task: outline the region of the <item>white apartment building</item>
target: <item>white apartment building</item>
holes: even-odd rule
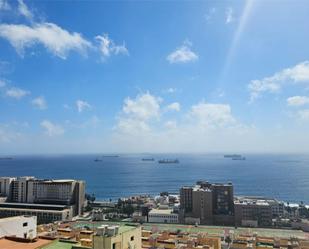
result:
[[[9,197],[11,192],[11,184],[13,180],[16,180],[16,178],[10,177],[0,177],[0,196],[2,196]]]
[[[20,238],[29,239],[33,239],[37,237],[37,218],[34,216],[14,216],[16,217],[12,217],[0,219],[0,238],[2,238],[6,236],[10,236]]]
[[[174,214],[172,209],[153,209],[149,212],[148,217],[148,222],[153,223],[179,223],[178,216],[179,215],[175,213]]]

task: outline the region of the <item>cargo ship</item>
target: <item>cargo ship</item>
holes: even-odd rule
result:
[[[179,163],[179,160],[177,159],[162,159],[158,161],[158,163],[163,164],[175,164]]]
[[[155,159],[153,158],[142,158],[142,161],[155,161]]]

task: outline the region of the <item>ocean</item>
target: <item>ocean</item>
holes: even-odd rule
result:
[[[147,194],[156,195],[163,191],[174,193],[179,192],[179,188],[184,185],[192,185],[198,180],[206,180],[210,182],[233,182],[235,195],[248,195],[273,197],[293,203],[303,202],[309,205],[309,155],[244,155],[247,160],[241,161],[224,158],[222,154],[152,154],[131,154],[127,155],[121,154],[117,157],[104,157],[92,154],[93,155],[63,155],[29,156],[14,156],[13,160],[0,160],[0,176],[21,176],[25,175],[43,178],[81,179],[86,181],[86,193],[95,194],[97,200],[105,200],[140,194]],[[179,158],[180,164],[160,164],[156,161],[144,161],[140,159],[152,157],[157,160],[167,158]],[[99,157],[102,161],[97,162],[93,161]]]

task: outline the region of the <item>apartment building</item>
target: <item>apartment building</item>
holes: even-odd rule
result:
[[[258,227],[267,227],[272,225],[272,206],[266,201],[268,200],[259,199],[239,198],[241,199],[236,199],[234,203],[235,207],[235,224],[239,226]]]
[[[13,178],[7,177],[0,177],[1,189],[1,194],[7,196],[7,201],[4,206],[1,203],[0,215],[5,216],[3,215],[22,214],[34,213],[34,209],[39,216],[40,223],[47,220],[51,221],[72,218],[72,216],[80,215],[82,214],[85,201],[85,181],[80,181],[68,179],[62,180],[44,180],[29,176],[24,177]]]
[[[97,228],[97,233],[93,237],[93,249],[126,249],[131,248],[140,249],[142,248],[141,241],[141,226],[112,226],[104,225]]]
[[[178,214],[173,212],[173,210],[171,209],[153,209],[149,212],[148,217],[148,222],[153,223],[179,223]]]
[[[185,217],[184,221],[187,218],[199,219],[200,224],[232,225],[234,225],[234,197],[233,186],[231,183],[225,184],[214,183],[210,183],[206,181],[198,181],[195,186],[191,187],[184,187],[180,189],[180,201],[182,213]]]

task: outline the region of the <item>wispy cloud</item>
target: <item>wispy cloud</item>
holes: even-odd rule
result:
[[[209,9],[205,15],[205,18],[208,23],[212,18],[216,11],[216,8],[213,7]]]
[[[56,136],[62,135],[64,133],[64,129],[60,125],[50,122],[52,121],[47,120],[43,120],[40,124],[43,129],[44,129],[46,134],[51,137]]]
[[[16,87],[13,87],[6,90],[6,96],[17,99],[20,99],[27,95],[31,94],[30,93],[29,91],[21,89]]]
[[[309,97],[305,96],[292,96],[294,97],[289,97],[287,100],[287,104],[290,106],[302,106],[308,104],[309,104]]]
[[[226,24],[232,23],[234,20],[234,13],[233,8],[229,7],[229,9],[228,7],[226,11],[225,15],[226,13],[226,18],[225,20]]]
[[[293,83],[304,83],[309,84],[309,61],[304,61],[292,67],[284,69],[278,72],[271,76],[264,78],[260,80],[253,80],[248,84],[248,88],[250,93],[250,101],[253,101],[259,97],[264,93],[273,93],[277,92],[281,89],[284,84]]]
[[[169,63],[173,64],[174,63],[185,63],[192,62],[198,60],[198,55],[194,52],[191,50],[192,44],[190,41],[185,41],[182,46],[179,47],[174,51],[168,55],[166,59],[167,59]]]
[[[6,81],[2,79],[0,79],[0,88],[4,87],[5,85],[6,87]]]
[[[77,100],[76,102],[76,106],[79,113],[80,111],[80,113],[86,110],[90,110],[92,107],[88,102],[81,100]]]
[[[0,11],[3,10],[10,10],[11,8],[11,7],[8,2],[7,0],[0,0]]]
[[[31,101],[32,105],[36,107],[38,109],[42,110],[47,109],[47,103],[44,97],[42,96],[38,96],[40,97],[35,98]]]
[[[52,54],[61,58],[65,59],[70,51],[76,51],[85,54],[88,48],[92,46],[90,42],[83,38],[81,34],[74,32],[70,33],[70,32],[60,27],[53,23],[37,23],[32,26],[29,26],[21,24],[0,24],[0,37],[6,38],[22,57],[25,49],[33,46],[36,44],[40,44],[47,48]]]
[[[122,45],[118,45],[114,43],[114,41],[109,38],[108,34],[104,34],[104,35],[101,36],[101,35],[96,36],[95,39],[99,42],[99,46],[98,47],[101,53],[102,58],[104,59],[111,56],[112,55],[117,55],[121,54],[125,55],[129,55],[129,52],[124,43]]]
[[[30,20],[34,19],[33,18],[33,14],[32,13],[27,6],[23,1],[24,0],[18,0],[18,12],[23,16]]]
[[[174,111],[179,112],[181,108],[180,104],[177,102],[175,102],[170,104],[166,107],[167,112],[168,111]]]

